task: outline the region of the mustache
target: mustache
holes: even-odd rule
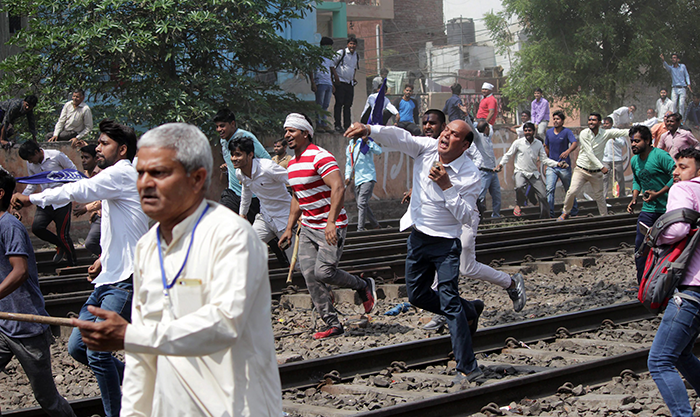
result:
[[[157,197],[157,193],[156,193],[155,189],[150,188],[142,191],[140,195],[141,198],[148,197]]]

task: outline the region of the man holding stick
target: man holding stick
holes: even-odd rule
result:
[[[131,162],[136,154],[136,135],[132,128],[104,119],[99,126],[100,133],[96,150],[98,166],[103,170],[93,177],[27,196],[16,193],[11,203],[17,208],[34,204],[41,207],[53,205],[64,205],[71,201],[86,203],[102,199],[101,239],[102,256],[87,270],[95,288],[78,315],[81,320],[98,322],[102,320],[87,309],[89,305],[116,312],[126,319],[130,318],[133,286],[132,279],[134,268],[134,251],[138,240],[148,229],[148,220],[140,205],[136,188],[137,173]],[[110,353],[91,350],[84,344],[78,330],[74,328],[68,343],[68,351],[74,359],[90,366],[97,379],[107,417],[115,417],[119,415],[121,400],[121,384],[125,365]]]
[[[26,228],[11,214],[7,213],[15,186],[15,179],[6,171],[0,168],[0,311],[7,313],[31,314],[42,317],[48,315],[45,309],[43,296],[39,288],[38,276],[34,251]],[[0,320],[0,369],[4,369],[13,357],[17,357],[31,384],[35,398],[45,412],[51,416],[75,416],[69,404],[57,391],[52,374],[50,346],[53,339],[49,326],[45,324],[4,320]]]

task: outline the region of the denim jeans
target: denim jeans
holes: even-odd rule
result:
[[[555,199],[555,193],[557,180],[561,181],[565,193],[567,192],[570,186],[572,174],[571,168],[551,167],[547,167],[546,174],[546,190],[548,202],[550,209],[550,217],[552,218],[557,217],[554,211]],[[578,213],[578,207],[576,199],[574,199],[573,207],[570,214],[575,217]]]
[[[79,362],[88,365],[92,370],[97,380],[101,393],[104,409],[107,417],[115,417],[119,416],[121,400],[121,384],[124,372],[124,363],[113,356],[111,352],[99,352],[88,349],[82,340],[79,330],[75,328],[71,333],[68,344],[68,350],[70,355]],[[130,320],[133,287],[133,283],[129,280],[113,284],[96,287],[80,311],[79,319],[93,322],[103,321],[90,313],[86,308],[90,305],[96,306],[103,309],[116,312],[126,319]]]
[[[672,91],[671,100],[675,105],[677,112],[685,117],[684,115],[686,108],[686,87],[672,87]]]
[[[666,404],[674,417],[693,416],[693,410],[690,405],[685,385],[678,373],[679,370],[688,383],[700,394],[700,360],[694,356],[692,350],[698,335],[700,324],[700,294],[687,290],[682,292],[696,298],[697,302],[682,298],[678,298],[681,302],[679,307],[675,297],[670,300],[658,329],[649,353],[648,368]]]
[[[651,228],[659,217],[665,213],[654,213],[641,211],[639,215],[636,229],[635,248],[635,253],[638,252],[643,243],[645,235],[640,229],[639,223],[643,223]],[[637,279],[638,283],[641,283],[643,273],[646,260],[644,257],[635,257],[635,262],[637,273]]]
[[[486,211],[485,200],[487,191],[491,194],[492,200],[492,213],[491,217],[495,218],[500,217],[501,197],[501,188],[497,173],[490,171],[480,170],[481,176],[482,189],[477,201],[477,205],[482,215]]]
[[[328,84],[317,84],[317,90],[315,94],[316,98],[316,103],[325,111],[327,111],[329,106],[332,93],[332,85]],[[318,122],[317,127],[323,125],[327,125],[326,115],[319,114],[317,121]]]
[[[477,363],[474,355],[468,321],[476,318],[476,311],[472,302],[460,298],[458,284],[461,248],[460,239],[454,238],[432,237],[414,229],[410,235],[407,244],[406,273],[405,277],[408,299],[415,306],[446,317],[451,338],[454,355],[457,362],[457,370],[467,374],[477,369]],[[436,293],[431,287],[437,271],[438,285]]]

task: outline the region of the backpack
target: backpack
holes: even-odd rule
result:
[[[343,62],[344,64],[344,59],[346,55],[346,48],[343,48],[341,57],[340,58],[335,64],[337,66],[342,64]],[[356,69],[359,69],[359,55],[358,58],[356,65]]]
[[[694,210],[686,208],[679,208],[668,212],[659,217],[647,234],[643,244],[636,256],[646,256],[645,266],[638,294],[638,299],[650,312],[657,314],[664,310],[669,300],[673,296],[678,286],[683,280],[688,262],[694,254],[700,237],[698,230],[698,221],[700,213]],[[688,235],[673,244],[657,244],[657,239],[667,227],[679,222],[685,222],[691,224],[691,229]],[[679,293],[679,297],[686,294]]]

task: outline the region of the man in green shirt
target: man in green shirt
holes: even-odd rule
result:
[[[638,218],[635,245],[635,253],[641,247],[647,229],[651,227],[660,216],[665,213],[668,194],[669,189],[673,183],[673,172],[675,168],[675,161],[668,153],[652,146],[652,137],[651,132],[647,126],[638,125],[630,129],[631,148],[634,155],[631,160],[631,166],[633,173],[633,195],[627,209],[629,213],[632,213],[638,197],[642,194],[643,205]],[[641,282],[645,261],[643,257],[636,257],[637,281]]]

